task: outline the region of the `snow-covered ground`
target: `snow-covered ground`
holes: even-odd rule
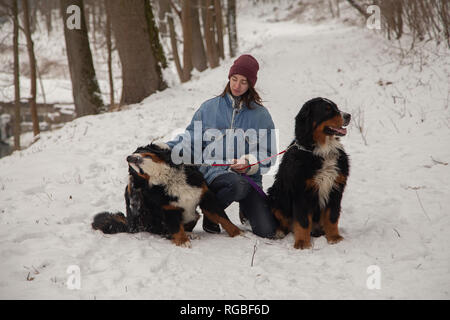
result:
[[[354,119],[343,142],[351,158],[351,172],[344,198],[340,227],[345,240],[330,246],[323,237],[314,240],[311,250],[294,250],[292,234],[279,241],[260,238],[247,231],[244,236],[229,238],[226,234],[212,235],[202,231],[201,220],[193,231],[199,238],[192,240],[192,249],[176,247],[169,241],[147,233],[106,235],[91,229],[92,216],[101,211],[125,211],[123,193],[127,179],[126,156],[137,147],[155,139],[166,141],[185,128],[197,107],[204,101],[220,93],[225,85],[232,60],[224,60],[221,67],[196,75],[193,81],[155,94],[123,111],[79,118],[56,131],[42,133],[40,140],[27,149],[0,160],[0,298],[39,299],[318,299],[450,299],[450,196],[450,131],[449,86],[450,63],[448,49],[429,44],[415,53],[400,49],[398,42],[389,42],[373,31],[332,21],[303,24],[291,21],[268,22],[265,18],[251,13],[240,15],[238,20],[240,52],[253,54],[260,63],[257,87],[280,133],[280,151],[293,139],[294,118],[303,103],[312,97],[321,96],[334,100],[342,110],[350,112]],[[67,284],[74,269],[70,266],[79,266],[80,288],[71,290]],[[238,208],[234,203],[226,212],[239,227]],[[263,179],[265,190],[273,183],[273,176],[267,175]]]

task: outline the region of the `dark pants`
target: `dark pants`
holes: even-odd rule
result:
[[[210,189],[214,192],[223,208],[227,208],[231,203],[235,201],[239,202],[239,207],[244,216],[250,223],[253,233],[261,237],[274,238],[278,224],[269,207],[267,202],[250,184],[245,178],[236,173],[231,172],[219,176],[209,185]]]

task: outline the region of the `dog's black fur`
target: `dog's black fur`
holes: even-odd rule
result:
[[[346,134],[345,126],[350,122],[350,114],[341,112],[335,103],[327,99],[321,98],[315,98],[305,103],[295,119],[295,139],[284,154],[273,184],[268,191],[269,201],[273,212],[280,224],[279,232],[280,236],[292,231],[295,239],[294,247],[302,249],[311,247],[310,235],[317,236],[325,235],[329,243],[337,243],[343,239],[338,230],[338,221],[341,209],[341,201],[349,172],[349,159],[338,137]]]
[[[231,237],[242,233],[229,219],[218,203],[214,193],[208,189],[206,182],[196,166],[176,165],[171,160],[171,152],[167,145],[151,144],[147,146],[138,148],[133,154],[127,157],[129,165],[129,182],[125,190],[126,216],[119,212],[112,214],[107,212],[103,212],[96,215],[92,224],[93,229],[98,229],[106,233],[128,232],[132,233],[145,231],[165,236],[171,239],[176,245],[190,247],[190,241],[184,231],[192,231],[200,217],[195,208],[199,205],[203,213],[212,221],[221,224]]]

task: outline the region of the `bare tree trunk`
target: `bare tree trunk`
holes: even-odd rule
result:
[[[28,0],[23,0],[24,20],[24,29],[27,42],[27,47],[29,59],[30,69],[30,94],[31,96],[29,100],[30,106],[31,115],[33,127],[33,132],[34,138],[38,137],[40,133],[38,116],[36,104],[37,77],[36,76],[36,61],[34,51],[34,47],[32,38],[31,33],[29,19],[29,11]]]
[[[166,15],[170,13],[171,10],[169,0],[158,0],[159,9],[158,12],[159,26],[159,30],[162,35],[167,36],[169,32],[168,27],[168,23]]]
[[[159,31],[154,18],[153,9],[150,0],[144,0],[145,12],[150,39],[151,48],[154,56],[160,69],[163,68],[167,68],[168,64],[166,59],[162,45],[159,38]],[[168,87],[164,82],[163,88]],[[162,79],[162,74],[161,77]]]
[[[215,19],[217,35],[217,43],[219,56],[223,59],[225,58],[224,52],[223,33],[223,19],[221,1],[219,0],[214,0],[215,15]]]
[[[191,72],[193,68],[192,61],[192,23],[191,6],[188,0],[182,0],[182,18],[183,40],[183,75],[182,82],[186,82],[190,80],[191,76]]]
[[[91,32],[91,22],[90,24],[91,8],[89,6],[85,6],[83,12],[84,10],[85,21],[86,29],[87,33]]]
[[[202,0],[202,13],[204,29],[204,34],[208,61],[210,68],[214,68],[219,66],[219,57],[216,46],[215,41],[215,34],[213,22],[213,17],[214,7],[213,0]]]
[[[416,29],[418,33],[418,37],[420,41],[423,41],[425,38],[425,31],[419,18],[419,14],[421,14],[418,7],[418,0],[413,0],[413,25],[415,29]]]
[[[20,150],[21,121],[20,102],[20,91],[19,68],[19,56],[18,39],[19,35],[18,33],[19,29],[18,14],[18,7],[17,0],[12,0],[13,25],[13,41],[14,63],[14,76],[15,98],[14,126],[14,150]]]
[[[137,103],[158,90],[164,90],[167,86],[162,77],[161,67],[152,47],[152,42],[158,41],[158,47],[161,47],[159,41],[158,35],[151,32],[157,30],[156,26],[148,26],[152,21],[147,10],[151,9],[149,2],[146,0],[115,0],[106,2],[111,17],[112,28],[122,67],[122,74],[123,86],[122,91],[121,104],[128,104]]]
[[[87,19],[87,21],[92,21],[92,33],[91,31],[93,43],[94,48],[97,48],[97,35],[96,37],[98,27],[96,22],[97,8],[97,3],[95,0],[91,5],[92,10],[90,10],[90,18]]]
[[[329,9],[332,16],[334,19],[335,15],[333,9],[333,7],[332,0],[328,0]]]
[[[96,114],[102,111],[104,107],[93,64],[92,56],[89,43],[84,13],[84,5],[83,0],[61,0],[61,15],[63,19],[65,40],[69,67],[72,83],[72,89],[76,113],[78,117],[87,115]],[[69,15],[66,9],[73,4],[80,9],[80,29],[68,29],[66,22],[68,21]]]
[[[192,61],[194,68],[199,71],[203,71],[207,68],[207,64],[205,48],[203,42],[203,38],[201,32],[199,18],[199,9],[198,0],[191,0],[192,22]]]
[[[110,95],[110,109],[114,107],[115,102],[114,91],[114,83],[112,67],[112,37],[111,32],[112,28],[111,23],[110,14],[107,9],[106,12],[106,27],[105,25],[106,31],[105,35],[106,39],[107,51],[108,58],[107,56],[108,74],[109,79]],[[103,1],[107,1],[109,0],[105,0]],[[106,2],[105,5],[106,7]]]
[[[47,103],[46,98],[45,92],[43,84],[41,75],[39,69],[38,65],[36,65],[36,69],[37,77],[38,77],[41,90],[43,101],[44,105],[45,104]]]
[[[403,34],[403,20],[402,15],[403,5],[402,1],[397,1],[395,4],[395,18],[397,27],[396,30],[397,35],[397,39],[400,39]]]
[[[169,28],[171,44],[172,49],[172,53],[174,61],[180,81],[182,81],[183,76],[183,72],[178,52],[178,49],[176,36],[173,19],[171,12],[168,16],[167,14],[167,20]]]
[[[45,13],[44,11],[45,16],[45,20],[47,29],[48,36],[51,33],[52,29],[52,6],[49,0],[42,3],[45,5]]]
[[[448,0],[441,0],[441,6],[440,15],[444,29],[444,33],[446,37],[448,46],[450,49],[450,31],[448,5]]]
[[[31,13],[30,18],[30,27],[31,33],[34,33],[36,31],[37,21],[37,1],[32,1],[30,5],[30,9]]]
[[[237,33],[236,22],[236,0],[228,0],[227,15],[227,19],[228,33],[229,43],[230,57],[235,57],[237,53],[238,49]]]

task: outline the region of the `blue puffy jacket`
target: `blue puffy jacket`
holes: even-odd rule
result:
[[[219,96],[205,101],[195,113],[191,122],[186,129],[185,133],[178,136],[173,140],[166,143],[173,151],[184,150],[189,147],[196,163],[231,163],[231,159],[245,159],[252,164],[270,157],[277,149],[274,124],[268,110],[262,106],[254,103],[251,110],[241,103],[237,106],[230,93],[223,96]],[[260,164],[252,166],[247,173],[258,185],[262,186],[262,177],[261,172],[266,173],[271,165],[277,160],[273,158]],[[209,185],[217,176],[228,172],[228,167],[204,166],[199,167]]]

